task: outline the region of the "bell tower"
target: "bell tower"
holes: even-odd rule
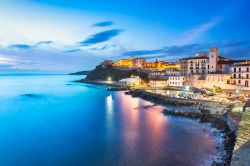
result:
[[[214,73],[218,71],[218,48],[210,48],[209,57],[209,64],[208,69],[209,73]]]

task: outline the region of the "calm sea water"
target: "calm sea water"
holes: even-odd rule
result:
[[[215,153],[216,142],[212,135],[203,131],[204,126],[193,120],[185,118],[169,117],[165,116],[161,113],[162,107],[158,106],[145,109],[142,107],[153,104],[137,98],[133,98],[124,94],[123,92],[107,92],[103,86],[74,83],[69,81],[81,79],[79,76],[0,76],[0,166],[93,166],[142,166],[140,165],[159,166],[163,165],[170,166],[196,166],[209,165],[211,159]],[[169,106],[169,110],[177,108]]]

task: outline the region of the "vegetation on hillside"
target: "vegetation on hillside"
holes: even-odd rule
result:
[[[140,77],[143,81],[148,82],[148,74],[145,72],[141,70],[135,69],[130,70],[120,69],[110,66],[106,67],[98,66],[96,68],[89,73],[85,79],[85,80],[90,81],[106,81],[110,80],[114,81],[118,81],[121,79],[130,77],[131,75],[140,76]]]

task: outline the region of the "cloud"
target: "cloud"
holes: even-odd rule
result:
[[[78,43],[82,46],[89,46],[91,45],[100,43],[105,42],[113,38],[114,37],[119,35],[122,31],[123,30],[117,29],[111,29],[113,30],[109,30],[98,33],[91,36],[87,39],[81,42]]]
[[[32,48],[32,46],[27,44],[13,44],[15,45],[10,45],[9,48],[20,49],[28,49]]]
[[[14,44],[9,46],[8,48],[15,49],[30,49],[38,47],[42,45],[47,45],[54,44],[54,42],[52,41],[41,41],[39,42],[38,42],[32,45],[26,44],[22,43],[24,44]]]
[[[92,50],[100,51],[108,49],[113,48],[116,46],[112,44],[113,45],[104,44],[106,45],[104,45],[100,47],[96,47],[89,49]]]
[[[206,22],[202,24],[188,30],[182,34],[181,39],[178,43],[182,44],[180,45],[188,44],[194,42],[202,37],[202,35],[208,31],[213,28],[220,23],[223,19],[222,17],[217,17],[208,22]]]
[[[66,53],[70,53],[83,51],[80,49],[70,49],[72,50],[68,50],[64,51]]]
[[[43,45],[46,44],[44,45],[50,44],[54,44],[54,42],[52,41],[41,41],[39,42],[38,42],[34,45],[38,46],[39,45]]]
[[[105,22],[100,22],[93,25],[95,27],[105,27],[110,26],[114,24],[112,21],[103,21]]]
[[[161,58],[164,60],[172,60],[172,61],[191,56],[193,56],[198,53],[207,53],[209,52],[209,48],[214,47],[220,48],[219,49],[219,55],[234,59],[250,59],[250,41],[240,40],[228,39],[230,40],[224,40],[220,42],[213,44],[191,44],[176,46],[167,46],[159,49],[147,50],[140,50],[124,52],[122,56],[119,56],[119,58],[122,57],[134,56],[145,57],[150,59],[157,58]]]

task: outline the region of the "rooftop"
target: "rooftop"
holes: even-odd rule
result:
[[[184,60],[197,59],[208,59],[208,57],[189,57],[187,58],[181,59],[179,60]]]

